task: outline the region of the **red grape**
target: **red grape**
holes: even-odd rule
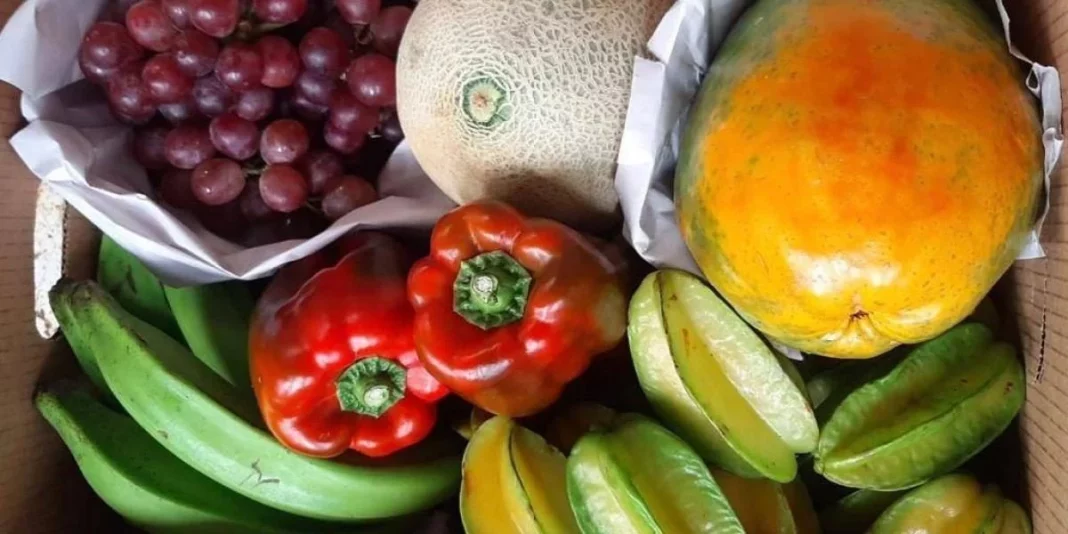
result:
[[[391,57],[395,57],[405,29],[412,12],[411,8],[403,6],[390,6],[381,11],[370,27],[373,45],[376,50]]]
[[[296,161],[307,152],[310,142],[307,130],[301,122],[290,119],[280,119],[273,122],[264,129],[260,142],[260,154],[264,161],[270,164],[288,164]]]
[[[217,206],[233,201],[240,195],[246,184],[246,179],[244,171],[238,163],[226,158],[213,158],[205,161],[198,165],[193,172],[191,182],[193,193],[201,203],[211,206]]]
[[[108,14],[108,20],[112,20],[124,24],[126,15],[132,5],[138,2],[140,0],[115,0],[112,4],[110,11]]]
[[[152,97],[158,103],[172,103],[181,102],[188,98],[192,92],[194,81],[183,72],[176,59],[171,53],[154,55],[147,61],[142,71],[142,78]]]
[[[331,220],[336,220],[356,209],[378,200],[378,194],[370,183],[362,178],[349,175],[338,180],[322,199],[321,205],[324,215]]]
[[[127,30],[134,41],[148,49],[158,52],[166,51],[171,47],[178,34],[178,30],[164,11],[158,0],[142,0],[130,8],[126,15],[126,24]]]
[[[264,201],[260,193],[260,188],[258,187],[246,187],[242,193],[239,200],[242,212],[246,219],[250,221],[259,221],[271,219],[279,213],[267,205]]]
[[[237,92],[244,91],[260,86],[260,80],[263,74],[263,63],[261,57],[252,46],[241,43],[232,43],[224,48],[219,55],[215,66],[216,76],[230,89]]]
[[[217,41],[209,36],[195,29],[190,29],[183,32],[176,38],[172,50],[179,65],[186,74],[193,77],[199,77],[210,73],[214,68],[219,52],[219,47]]]
[[[338,129],[360,133],[368,133],[373,130],[379,121],[379,111],[375,108],[370,107],[360,103],[349,91],[339,90],[334,93],[331,103],[329,120],[332,125]]]
[[[204,115],[210,117],[215,117],[229,110],[234,100],[234,94],[227,88],[213,74],[199,78],[194,84],[193,95],[197,110]]]
[[[191,18],[192,23],[196,28],[213,37],[220,38],[227,37],[235,30],[240,17],[239,7],[239,0],[191,0],[192,13]]]
[[[264,202],[272,209],[278,212],[287,213],[295,211],[301,207],[306,202],[308,195],[308,188],[304,178],[297,170],[288,165],[269,165],[260,176],[259,185],[260,194]]]
[[[342,161],[336,154],[329,150],[314,150],[308,154],[299,162],[298,169],[307,179],[311,193],[317,195],[322,195],[337,180],[343,175],[344,171]]]
[[[158,170],[166,168],[169,164],[165,155],[165,138],[169,132],[168,128],[161,126],[152,126],[136,130],[134,138],[134,155],[136,160],[148,170]]]
[[[245,160],[254,156],[258,149],[259,131],[255,123],[244,119],[231,112],[215,117],[210,123],[209,128],[210,138],[215,148],[225,155],[235,160]]]
[[[330,147],[343,154],[349,155],[354,153],[362,147],[365,141],[366,134],[361,132],[354,132],[340,129],[328,122],[324,129],[324,138],[326,142]]]
[[[144,56],[144,51],[130,36],[125,27],[120,24],[112,22],[98,22],[91,27],[83,39],[79,52],[79,62],[88,79],[100,83],[120,68],[129,66]]]
[[[190,4],[190,0],[161,0],[162,7],[164,12],[178,28],[188,28],[191,23],[191,14],[192,10]]]
[[[173,124],[177,124],[197,118],[200,114],[192,97],[180,102],[159,105],[158,110],[163,117]]]
[[[357,48],[357,30],[344,19],[340,14],[335,11],[331,11],[327,18],[321,25],[332,30],[342,38],[349,49]]]
[[[199,203],[193,193],[191,182],[192,172],[188,170],[176,169],[169,169],[162,177],[159,186],[159,194],[163,201],[172,206],[177,208],[190,210],[196,208]]]
[[[248,222],[244,217],[237,200],[219,205],[209,205],[201,204],[194,210],[198,219],[207,230],[218,236],[231,241],[237,241],[246,230]]]
[[[304,66],[309,70],[331,77],[336,77],[342,73],[350,58],[349,49],[344,40],[337,32],[325,27],[317,27],[308,32],[301,41],[299,51]]]
[[[201,126],[189,124],[185,124],[175,127],[167,136],[165,142],[166,159],[175,167],[182,169],[193,169],[214,156],[216,151],[211,141],[208,128]]]
[[[396,97],[395,66],[394,62],[383,55],[372,53],[361,56],[353,61],[347,69],[346,78],[350,91],[362,102],[367,105],[377,107],[391,107],[395,105]]]
[[[156,105],[147,86],[143,81],[140,74],[141,70],[136,65],[119,71],[110,77],[107,84],[107,92],[110,105],[120,118],[126,122],[139,123],[147,122],[155,113]]]
[[[321,122],[328,112],[329,108],[311,101],[302,95],[296,93],[289,101],[290,111],[297,116],[307,122],[314,123]]]
[[[253,11],[260,20],[271,23],[280,24],[288,24],[296,21],[302,17],[308,8],[308,0],[253,0]]]
[[[275,94],[271,89],[264,87],[259,87],[239,94],[236,103],[233,107],[234,112],[240,117],[253,122],[263,120],[273,111],[275,102]]]
[[[273,88],[284,88],[292,85],[301,71],[301,60],[296,48],[287,40],[281,37],[273,35],[268,35],[261,38],[256,44],[256,49],[262,59],[263,67],[261,82],[265,86]]]
[[[384,111],[384,116],[379,125],[379,132],[385,140],[396,143],[400,141],[404,138],[404,134],[396,110]]]
[[[309,71],[303,71],[297,79],[295,85],[297,95],[302,97],[308,101],[321,106],[328,106],[332,100],[332,96],[337,88],[338,84],[335,79]]]
[[[381,0],[336,0],[336,8],[348,23],[355,25],[360,24],[366,25],[371,23],[377,16],[381,8]]]

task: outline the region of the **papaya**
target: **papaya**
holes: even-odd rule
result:
[[[1001,35],[972,0],[884,1],[826,0],[761,0],[751,7],[735,27],[713,61],[690,114],[682,140],[674,185],[678,222],[686,244],[708,280],[743,318],[778,342],[812,354],[841,358],[871,358],[901,344],[915,344],[937,336],[969,315],[1017,255],[1035,218],[1043,173],[1041,129],[1035,103]]]

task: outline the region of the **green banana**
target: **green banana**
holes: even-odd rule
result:
[[[74,323],[73,312],[65,295],[57,291],[53,290],[49,292],[50,305],[60,325],[64,336],[76,358],[81,368],[93,385],[100,391],[106,402],[115,407],[119,407],[118,401],[114,397],[93,355],[92,347],[88,343],[83,329],[72,327]]]
[[[84,477],[97,494],[111,507],[132,524],[154,533],[253,534],[312,532],[369,532],[369,526],[344,526],[291,515],[255,502],[230,491],[185,464],[160,445],[129,417],[107,408],[84,389],[67,382],[37,393],[34,404],[70,449]],[[396,531],[402,525],[383,525],[381,532]]]
[[[102,238],[98,256],[97,280],[115,299],[123,308],[176,339],[181,340],[182,334],[170,308],[161,282],[139,259],[122,248],[105,234]]]
[[[266,505],[299,515],[329,520],[350,521],[398,517],[429,508],[456,493],[460,480],[460,451],[418,463],[406,463],[392,457],[388,462],[374,462],[363,458],[338,461],[330,461],[298,455],[282,446],[257,424],[249,422],[261,420],[253,402],[189,354],[187,349],[124,310],[95,283],[64,281],[55,290],[70,299],[74,326],[83,330],[106,382],[129,414],[159,442],[184,462],[230,489]]]
[[[214,284],[177,288],[164,285],[165,295],[186,343],[194,355],[230,383],[243,390],[251,391],[248,357],[248,335],[250,319],[256,302],[243,282],[223,282]]]

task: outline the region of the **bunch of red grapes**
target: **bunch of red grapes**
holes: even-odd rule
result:
[[[78,61],[86,78],[105,89],[112,113],[120,120],[136,126],[133,155],[149,171],[160,198],[169,205],[192,212],[211,232],[249,246],[314,235],[332,221],[378,198],[373,185],[360,176],[375,176],[403,134],[395,113],[395,55],[412,10],[412,1],[362,0],[116,0],[110,21],[97,22],[83,38]]]

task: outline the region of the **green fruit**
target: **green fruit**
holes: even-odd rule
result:
[[[886,375],[855,390],[836,408],[823,429],[815,456],[815,469],[831,481],[845,486],[887,491],[912,487],[956,468],[987,445],[1005,429],[1024,403],[1024,371],[1011,345],[993,342],[990,330],[977,322],[957,326],[941,336],[916,347]]]
[[[623,417],[612,429],[592,432],[580,439],[567,462],[567,495],[583,534],[675,533],[744,534],[743,528],[704,462],[684,441],[650,420],[636,416]]]
[[[868,532],[872,534],[897,534],[905,532],[919,534],[959,533],[964,534],[1000,534],[1001,510],[1005,501],[995,486],[982,487],[973,477],[961,474],[951,474],[939,478],[911,491],[883,512]]]
[[[162,332],[128,314],[94,282],[64,282],[53,290],[71,300],[73,327],[81,329],[93,349],[94,356],[109,386],[128,413],[168,450],[200,472],[232,490],[264,504],[299,515],[329,520],[350,521],[396,517],[427,509],[454,494],[460,481],[459,456],[449,455],[417,463],[405,463],[403,456],[377,462],[361,457],[331,461],[303,456],[286,449],[259,425],[259,412],[251,401],[192,356],[189,351]]]
[[[630,306],[628,332],[633,361],[643,390],[657,412],[670,427],[694,446],[705,459],[738,475],[749,477],[763,476],[781,482],[791,481],[798,471],[794,454],[811,451],[815,446],[819,430],[805,396],[784,369],[792,365],[788,360],[777,358],[760,337],[706,286],[693,276],[680,271],[664,270],[648,275],[632,298]]]
[[[180,288],[164,286],[165,294],[184,339],[194,355],[226,380],[241,389],[251,391],[248,356],[248,336],[250,320],[255,302],[247,287],[242,282],[223,282],[214,284]]]
[[[107,504],[132,524],[154,533],[243,534],[317,532],[368,532],[366,526],[345,528],[341,525],[325,523],[288,514],[257,503],[230,491],[183,463],[155,441],[133,420],[104,406],[89,393],[70,384],[59,384],[36,394],[35,405],[70,449],[86,481]]]
[[[175,339],[182,340],[182,333],[172,313],[161,282],[139,259],[121,247],[106,235],[102,237],[98,258],[97,280],[106,291],[125,309],[142,320],[160,329]]]
[[[59,323],[64,336],[76,358],[82,370],[108,403],[113,406],[118,407],[118,403],[106,382],[94,356],[94,349],[88,342],[83,329],[74,327],[74,318],[69,299],[62,293],[55,291],[50,291],[49,295],[50,305]]]
[[[904,491],[881,492],[863,489],[849,494],[828,508],[820,512],[819,518],[824,534],[854,534],[866,531],[886,509],[905,493]]]
[[[719,469],[713,469],[712,474],[724,494],[747,534],[816,534],[820,532],[818,520],[811,501],[804,485],[798,479],[785,485],[766,479],[747,479]]]
[[[1000,520],[1000,529],[997,534],[1030,534],[1032,531],[1032,526],[1027,514],[1022,507],[1013,501],[1005,500],[999,512]]]

